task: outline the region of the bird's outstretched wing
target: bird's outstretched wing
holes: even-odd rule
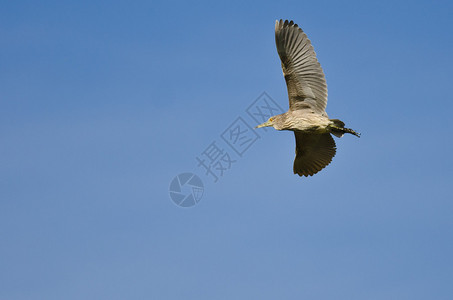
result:
[[[336,147],[335,142],[330,133],[319,134],[315,134],[298,132],[294,132],[296,141],[296,155],[293,168],[294,174],[298,174],[300,176],[312,176],[321,170],[329,164],[336,153]]]
[[[316,54],[310,41],[304,32],[292,21],[284,20],[276,21],[275,29],[276,47],[282,63],[283,72],[286,82],[288,91],[290,110],[305,109],[309,109],[316,113],[324,114],[327,102],[327,87],[323,71],[316,57]]]

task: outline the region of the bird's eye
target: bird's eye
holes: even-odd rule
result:
[[[272,117],[268,120],[272,122],[274,119],[273,117]]]

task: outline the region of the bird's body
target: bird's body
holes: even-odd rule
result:
[[[280,130],[286,130],[307,132],[318,133],[324,133],[328,132],[328,126],[333,123],[329,118],[323,115],[313,114],[307,114],[301,110],[289,110],[289,111],[276,117],[280,119],[276,123],[275,129]]]
[[[300,176],[312,176],[329,164],[336,152],[336,146],[331,134],[341,138],[345,132],[359,136],[354,130],[344,127],[344,123],[337,119],[329,119],[325,110],[327,102],[327,87],[323,71],[318,61],[310,41],[302,30],[292,21],[276,21],[275,34],[277,50],[281,60],[283,73],[287,85],[290,108],[287,112],[270,118],[267,122],[257,126],[257,128],[271,126],[278,130],[289,130],[294,131],[296,142],[296,157],[294,163],[294,173]]]

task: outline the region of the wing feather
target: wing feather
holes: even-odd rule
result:
[[[290,109],[295,110],[308,108],[317,113],[324,114],[327,102],[327,87],[323,71],[316,57],[316,54],[310,41],[304,32],[292,21],[285,20],[276,21],[275,30],[275,34],[277,49],[279,55],[282,63],[282,67],[287,85]],[[300,105],[302,101],[306,104]]]
[[[336,147],[335,142],[330,133],[321,134],[297,132],[294,132],[296,141],[296,155],[293,168],[294,174],[298,174],[300,176],[312,176],[324,168],[329,165],[336,152]]]

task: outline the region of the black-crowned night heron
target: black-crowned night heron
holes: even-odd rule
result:
[[[324,74],[310,41],[302,30],[292,21],[276,21],[275,34],[277,50],[281,60],[283,72],[287,86],[289,101],[289,110],[285,113],[271,117],[268,121],[255,128],[271,126],[278,130],[289,130],[294,131],[296,142],[296,154],[293,171],[300,176],[312,176],[328,165],[336,153],[336,144],[330,133],[338,137],[342,137],[344,133],[349,133],[360,137],[360,134],[349,128],[344,128],[345,124],[337,119],[329,119],[325,110],[327,102],[327,87]]]

